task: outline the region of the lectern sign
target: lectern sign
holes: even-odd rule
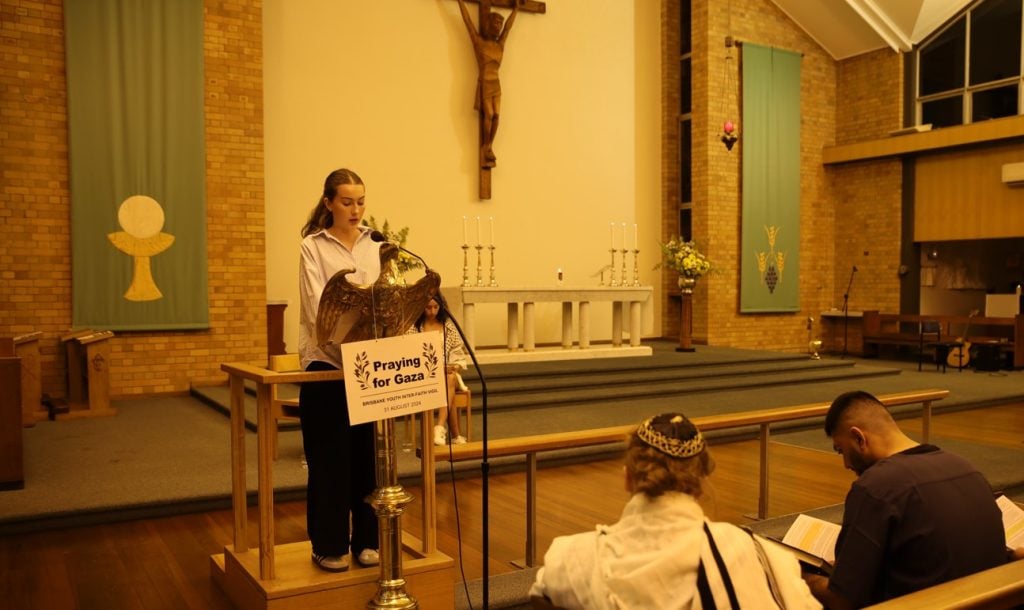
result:
[[[439,330],[372,340],[341,344],[342,359],[350,421],[353,425],[410,414],[444,406],[447,400],[445,367],[442,335]]]

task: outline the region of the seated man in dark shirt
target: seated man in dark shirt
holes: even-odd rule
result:
[[[841,532],[836,544],[836,562],[830,578],[808,574],[804,576],[816,597],[832,610],[862,607],[1006,563],[1007,557],[1001,515],[986,479],[967,461],[931,445],[917,443],[902,432],[886,408],[874,396],[861,391],[842,394],[832,404],[825,419],[825,433],[832,438],[834,449],[843,456],[845,466],[858,474],[846,498]]]

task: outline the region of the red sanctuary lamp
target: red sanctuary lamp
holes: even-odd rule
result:
[[[731,151],[734,145],[738,139],[738,135],[735,124],[731,120],[726,120],[723,125],[723,131],[720,139],[726,146],[727,150]]]

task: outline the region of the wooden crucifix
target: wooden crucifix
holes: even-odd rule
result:
[[[493,150],[493,142],[499,124],[501,93],[499,70],[503,56],[505,43],[509,33],[519,11],[534,13],[546,13],[546,4],[535,0],[458,0],[461,14],[472,42],[479,70],[474,106],[478,110],[480,119],[480,132],[479,161],[480,173],[479,198],[491,199],[491,171],[496,165],[496,157]],[[474,25],[465,1],[475,2],[479,5],[478,26]],[[491,7],[511,8],[512,12],[506,20],[500,13],[491,11]]]

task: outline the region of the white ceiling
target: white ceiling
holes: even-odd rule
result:
[[[888,46],[895,51],[908,51],[916,44],[931,34],[974,0],[774,0],[772,1],[835,59],[843,59]]]

